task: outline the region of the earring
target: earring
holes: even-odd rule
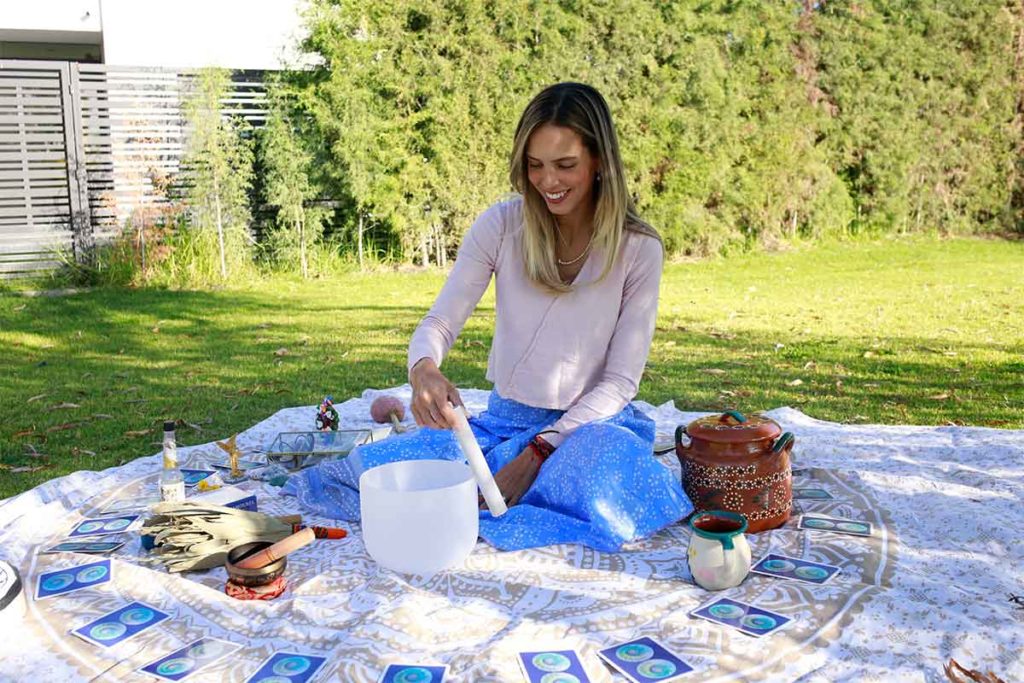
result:
[[[596,174],[595,181],[599,183],[602,179],[602,176],[600,171],[599,170]]]

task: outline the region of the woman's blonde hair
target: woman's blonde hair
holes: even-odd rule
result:
[[[600,162],[592,193],[596,203],[594,219],[592,248],[605,255],[600,278],[604,278],[613,266],[621,245],[625,228],[660,239],[654,229],[639,218],[627,189],[624,169],[614,126],[608,105],[599,92],[591,86],[572,82],[563,82],[545,88],[527,105],[516,128],[510,163],[510,180],[514,189],[522,195],[524,227],[522,243],[526,272],[532,281],[549,290],[557,292],[568,292],[573,288],[563,282],[558,272],[556,249],[556,219],[547,208],[544,200],[528,179],[527,145],[531,134],[543,124],[552,124],[571,129],[579,134],[588,149]]]

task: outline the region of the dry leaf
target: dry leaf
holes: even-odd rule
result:
[[[290,353],[288,349],[284,347],[282,347],[274,351],[274,355],[280,357],[289,355]]]
[[[17,432],[12,435],[12,438],[18,438],[26,436],[31,436],[36,435],[35,429],[27,429],[29,430],[24,430]]]
[[[31,403],[39,400],[49,395],[47,393],[43,393],[29,398],[30,399],[27,399],[26,403]]]
[[[65,424],[55,425],[50,427],[46,429],[47,433],[58,431],[68,430],[76,428],[81,425],[79,423],[63,423]]]
[[[950,398],[950,394],[946,392],[944,392],[934,395],[928,396],[929,399],[934,400],[945,400]]]
[[[966,683],[970,682],[979,683],[1005,683],[991,671],[985,673],[975,670],[969,670],[961,665],[954,659],[950,659],[949,663],[944,666],[944,671],[948,679],[956,683]]]
[[[16,312],[19,312],[25,309],[27,305],[25,303],[21,305],[13,308],[12,310]]]
[[[803,383],[802,379],[797,378],[789,382],[787,382],[787,386],[789,386],[793,387],[802,385]]]
[[[871,351],[867,351],[863,353],[863,358],[867,359],[875,357],[877,355],[873,352]]]
[[[157,334],[161,331],[160,330],[159,326],[154,326],[151,330],[152,333]]]
[[[62,403],[51,406],[48,410],[52,411],[64,409],[76,409],[82,407],[78,404],[67,402],[62,402]]]
[[[49,467],[49,465],[43,465],[39,466],[24,466],[9,468],[10,473],[29,473],[39,471],[45,469]]]
[[[132,430],[124,432],[124,436],[131,437],[138,437],[146,435],[153,431],[152,427],[148,429],[136,430]]]
[[[725,375],[727,371],[723,369],[717,368],[702,368],[697,371],[707,374],[716,375]]]
[[[727,397],[734,397],[736,396],[736,392],[728,390],[723,390],[720,392],[722,396]]]
[[[816,363],[812,360],[813,361],[808,361],[803,367],[804,370],[810,370],[816,368]]]
[[[113,419],[115,418],[111,415],[106,414],[102,414],[96,413],[98,414],[93,414],[92,417],[96,419]]]

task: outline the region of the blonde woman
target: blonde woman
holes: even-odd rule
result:
[[[575,541],[611,552],[689,514],[692,507],[679,482],[652,454],[654,423],[629,403],[636,395],[654,330],[663,252],[657,232],[638,217],[631,202],[610,111],[603,97],[592,86],[561,82],[542,91],[527,106],[517,126],[510,163],[510,181],[519,196],[486,209],[466,234],[455,264],[437,300],[414,332],[407,355],[413,414],[423,430],[357,449],[351,458],[293,477],[286,490],[323,515],[358,520],[358,475],[370,467],[402,459],[462,457],[450,429],[454,421],[452,406],[463,404],[458,390],[441,371],[444,359],[493,277],[496,284],[496,323],[486,378],[494,384],[487,410],[469,421],[510,510],[499,519],[481,511],[480,535],[499,548],[512,549]]]

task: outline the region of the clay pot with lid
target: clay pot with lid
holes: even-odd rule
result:
[[[780,425],[769,418],[756,414],[747,416],[737,411],[728,411],[722,414],[703,417],[684,427],[680,425],[675,431],[675,447],[682,469],[682,483],[697,512],[708,510],[726,510],[743,514],[749,522],[748,533],[755,533],[781,526],[789,519],[792,507],[792,478],[790,458],[795,439],[792,433],[783,431]]]

